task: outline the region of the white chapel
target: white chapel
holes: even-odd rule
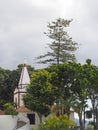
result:
[[[24,121],[28,119],[29,119],[30,127],[31,128],[32,128],[36,129],[40,123],[40,120],[37,113],[33,111],[32,111],[29,109],[25,107],[23,100],[23,95],[26,94],[26,90],[29,83],[30,85],[30,78],[27,68],[27,66],[24,62],[22,69],[18,85],[19,86],[15,89],[14,94],[14,103],[18,104],[17,105],[17,111],[19,112],[19,116],[18,114],[20,120]]]
[[[16,103],[18,107],[25,105],[24,104],[22,98],[24,97],[22,97],[25,92],[26,94],[26,89],[28,84],[30,84],[30,79],[29,75],[26,64],[24,64],[22,69],[19,81],[18,86],[15,90],[14,93],[14,103]]]

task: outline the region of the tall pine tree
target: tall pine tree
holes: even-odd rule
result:
[[[66,26],[67,28],[72,20],[67,20],[59,18],[57,19],[54,21],[53,21],[47,25],[48,31],[47,33],[44,33],[53,41],[49,44],[48,45],[50,49],[50,52],[48,52],[44,55],[42,55],[38,57],[37,58],[38,61],[39,59],[38,63],[45,63],[45,64],[49,62],[50,63],[55,64],[66,63],[64,62],[74,61],[76,60],[75,55],[73,53],[77,48],[77,43],[73,41],[72,40],[71,36],[70,38],[66,30]]]

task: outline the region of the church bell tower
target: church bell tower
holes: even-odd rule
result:
[[[24,106],[23,100],[23,96],[26,92],[26,90],[29,83],[30,85],[30,80],[29,73],[28,72],[26,63],[24,63],[22,69],[19,81],[18,85],[14,92],[14,103],[18,104],[17,105],[17,107]]]

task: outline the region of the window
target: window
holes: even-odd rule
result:
[[[27,114],[28,119],[29,117],[30,124],[35,124],[35,114]]]

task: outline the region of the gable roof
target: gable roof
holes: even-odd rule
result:
[[[18,107],[16,111],[19,112],[31,112],[31,110],[27,108],[23,105],[23,106]]]

